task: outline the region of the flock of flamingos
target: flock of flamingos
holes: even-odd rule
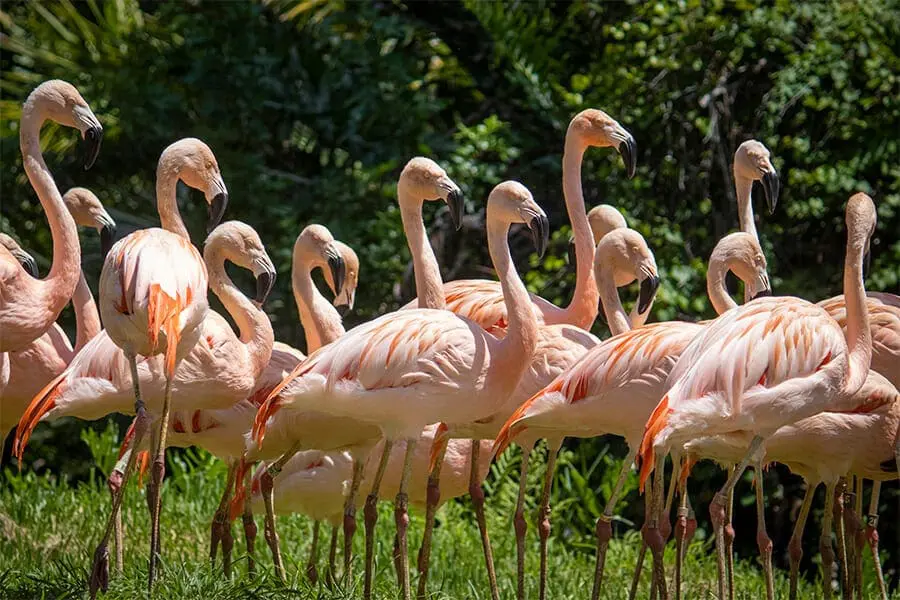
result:
[[[213,151],[197,138],[180,139],[162,151],[157,170],[157,204],[162,227],[139,230],[113,243],[115,223],[92,192],[80,187],[61,195],[40,151],[39,132],[46,119],[79,130],[88,148],[85,169],[96,160],[102,135],[101,123],[74,86],[56,79],[39,85],[24,102],[20,132],[24,168],[47,216],[53,240],[53,267],[39,280],[33,259],[7,236],[0,250],[0,383],[3,434],[15,427],[13,451],[20,461],[30,435],[39,422],[68,415],[91,420],[116,412],[136,415],[111,480],[112,510],[94,557],[89,586],[92,598],[109,584],[109,538],[114,537],[116,565],[122,564],[121,499],[133,469],[150,469],[148,500],[152,516],[150,587],[159,567],[159,520],[165,447],[198,445],[228,463],[228,482],[211,525],[211,559],[222,549],[225,572],[231,572],[232,521],[242,517],[252,572],[256,532],[253,510],[265,510],[265,534],[278,576],[285,578],[274,514],[301,511],[316,520],[307,574],[315,580],[319,521],[331,523],[330,574],[334,574],[338,528],[343,527],[343,570],[349,575],[357,507],[365,507],[365,598],[371,597],[377,499],[395,491],[395,564],[402,597],[410,599],[407,539],[409,501],[425,510],[426,522],[418,563],[418,596],[425,597],[436,508],[449,497],[472,494],[493,598],[499,600],[481,489],[491,458],[514,441],[524,449],[516,523],[518,598],[525,597],[525,490],[529,454],[538,438],[548,439],[551,452],[537,524],[541,550],[540,596],[546,595],[549,504],[555,456],[565,436],[623,435],[630,450],[596,529],[597,555],[592,598],[599,598],[616,499],[633,464],[638,463],[647,514],[633,595],[646,548],[652,553],[652,594],[680,598],[682,558],[696,526],[685,483],[694,462],[709,458],[730,469],[730,476],[710,506],[717,552],[719,598],[734,597],[730,518],[733,489],[746,468],[780,461],[809,483],[790,545],[790,596],[795,597],[803,529],[819,482],[827,489],[821,541],[824,598],[832,594],[832,526],[837,530],[841,590],[846,599],[862,595],[862,556],[869,542],[883,599],[887,596],[878,558],[877,509],[881,481],[897,478],[900,368],[900,296],[864,291],[863,266],[877,219],[872,198],[857,192],[846,203],[847,242],[842,295],[814,304],[800,298],[773,296],[751,206],[752,182],[760,180],[771,211],[778,201],[779,181],[766,147],[752,139],[739,146],[733,164],[741,231],[721,238],[710,257],[706,289],[719,316],[714,321],[645,323],[660,282],[652,250],[615,209],[605,204],[586,213],[581,185],[581,161],[588,147],[614,148],[633,177],[637,151],[632,135],[606,113],[589,108],[573,117],[565,138],[563,189],[574,236],[577,277],[572,303],[562,308],[526,291],[511,259],[507,238],[512,224],[524,224],[541,256],[550,236],[547,216],[524,185],[510,180],[495,186],[486,203],[487,246],[499,280],[443,281],[423,223],[422,203],[441,200],[458,226],[464,205],[459,186],[432,159],[413,157],[401,171],[396,194],[414,266],[418,298],[399,310],[345,332],[339,308],[352,308],[360,267],[355,253],[318,224],[303,228],[293,248],[292,284],[309,356],[277,341],[262,305],[274,283],[275,268],[254,228],[237,220],[221,223],[229,195]],[[206,195],[210,232],[201,254],[193,244],[176,207],[178,180]],[[96,306],[82,273],[77,224],[99,230],[105,254]],[[769,599],[773,598],[772,544],[765,531],[763,487],[757,478],[757,536]],[[254,273],[256,297],[246,297],[225,273],[226,260]],[[75,349],[55,321],[71,299],[78,319]],[[662,552],[672,529],[669,515],[677,497],[673,580],[668,582]],[[745,303],[738,307],[724,287],[728,270],[744,281]],[[640,293],[632,312],[625,312],[616,289],[638,281]],[[218,296],[240,333],[207,305],[207,289]],[[613,336],[602,341],[588,332],[601,310]],[[330,303],[314,285],[310,272],[320,267],[335,299]],[[862,521],[863,479],[873,480],[867,521]],[[666,492],[663,466],[671,453],[673,476]],[[849,482],[849,506],[843,507],[842,487]]]

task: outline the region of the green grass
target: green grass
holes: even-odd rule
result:
[[[202,452],[173,457],[165,486],[162,518],[164,571],[152,597],[161,599],[350,598],[361,597],[362,526],[356,537],[355,578],[351,584],[333,589],[310,585],[302,576],[311,537],[311,523],[301,516],[281,517],[278,524],[290,580],[285,587],[274,578],[269,553],[261,534],[257,540],[257,577],[247,577],[243,535],[238,522],[234,526],[236,562],[234,578],[226,580],[208,564],[208,526],[224,481],[224,467]],[[86,598],[86,581],[90,559],[109,509],[109,498],[102,477],[96,475],[89,481],[75,486],[28,472],[20,474],[7,467],[0,482],[0,599]],[[468,502],[451,502],[439,511],[429,590],[434,598],[489,598],[480,542]],[[123,575],[113,576],[107,598],[129,600],[146,596],[146,564],[149,528],[144,492],[130,486],[125,505],[126,563]],[[561,538],[550,537],[549,598],[589,598],[593,563],[593,550],[585,545],[566,544]],[[502,598],[515,598],[515,544],[511,516],[493,511],[489,498],[488,517]],[[626,598],[639,541],[636,532],[613,540],[608,556],[605,598]],[[686,567],[685,597],[702,599],[715,597],[715,560],[709,544],[700,540],[691,545]],[[382,503],[378,525],[376,597],[393,598],[398,594],[390,556],[394,529],[390,505]],[[750,562],[738,562],[736,576],[739,598],[764,598],[764,584],[759,570]],[[537,598],[538,545],[533,526],[528,537],[528,597]],[[422,516],[414,513],[411,525],[410,552],[412,565],[422,532]],[[820,587],[801,581],[801,598],[821,598]],[[777,572],[777,597],[787,597],[787,573]],[[323,528],[320,569],[327,553],[328,530]],[[877,597],[869,569],[866,597]],[[646,568],[640,598],[648,597]],[[667,565],[673,565],[673,544],[668,545]]]

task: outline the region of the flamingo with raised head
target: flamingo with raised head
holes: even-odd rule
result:
[[[722,315],[689,345],[668,377],[668,390],[648,420],[641,450],[641,486],[671,447],[679,448],[689,441],[705,435],[730,435],[749,443],[746,454],[712,502],[710,512],[716,531],[720,597],[725,597],[723,541],[725,498],[752,460],[759,469],[764,441],[782,426],[827,410],[853,410],[854,393],[862,386],[869,371],[872,347],[861,268],[876,222],[876,208],[868,196],[860,192],[849,199],[846,211],[848,240],[844,271],[844,293],[848,316],[846,336],[824,309],[799,298],[785,297],[762,299]],[[659,543],[658,525],[662,466],[657,471],[649,530]],[[658,587],[665,593],[666,584],[662,571],[655,572]],[[764,532],[764,516],[757,502],[759,527]],[[767,584],[767,594],[772,594],[772,585]]]
[[[25,172],[47,216],[53,241],[53,261],[46,279],[38,279],[29,274],[5,247],[0,247],[0,353],[22,349],[46,332],[53,324],[75,291],[80,272],[81,254],[75,222],[68,212],[40,150],[40,129],[47,119],[65,126],[78,129],[86,143],[84,166],[88,170],[93,164],[99,151],[103,130],[98,120],[75,87],[61,80],[51,80],[41,84],[31,92],[23,105],[19,137]]]

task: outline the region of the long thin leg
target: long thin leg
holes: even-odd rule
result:
[[[120,457],[108,478],[107,482],[111,497],[113,503],[122,486],[124,472],[134,448],[129,446],[125,453]],[[115,514],[115,519],[113,527],[113,532],[115,548],[115,571],[119,574],[123,572],[124,556],[124,539],[122,527],[121,510]]]
[[[597,600],[601,589],[604,569],[606,552],[612,535],[612,528],[611,523],[613,512],[623,485],[631,470],[636,454],[636,448],[632,448],[624,460],[615,485],[602,514],[597,520],[595,533],[597,538],[596,559],[593,588],[591,598]]]
[[[160,521],[162,486],[165,470],[165,459],[166,441],[169,421],[171,402],[171,391],[172,377],[168,375],[166,379],[165,392],[162,412],[159,422],[157,446],[153,449],[155,458],[151,468],[151,478],[154,492],[153,497],[154,502],[153,507],[151,537],[151,556],[148,581],[148,589],[152,590],[156,569],[159,565],[160,557]]]
[[[862,572],[863,552],[865,544],[866,531],[862,521],[863,487],[864,481],[862,477],[855,477],[855,486],[853,510],[847,512],[845,527],[849,533],[850,539],[848,546],[853,548],[853,578],[851,582],[851,599],[855,593],[857,598],[862,598],[862,590],[863,576]]]
[[[878,547],[879,542],[879,538],[877,530],[879,500],[881,485],[881,481],[873,481],[873,482],[865,532],[866,538],[871,551],[879,588],[880,596],[883,600],[887,600],[888,596],[881,565]],[[861,584],[859,588],[861,596]]]
[[[647,545],[644,539],[644,530],[649,527],[649,516],[652,512],[653,482],[653,478],[649,478],[645,484],[644,501],[645,518],[642,528],[642,539],[629,594],[629,600],[635,600],[640,581],[644,560],[646,555]]]
[[[725,523],[724,534],[727,584],[728,596],[729,600],[734,600],[735,595],[734,572],[734,555],[733,544],[735,537],[735,532],[733,524],[734,486],[728,492],[726,498],[727,503],[725,509]],[[729,472],[734,473],[735,467],[733,464]]]
[[[318,582],[317,559],[318,544],[320,525],[320,521],[316,520],[313,525],[313,533],[309,557],[306,570],[308,578],[312,584],[316,584]]]
[[[326,578],[326,582],[330,585],[336,581],[336,558],[338,534],[338,528],[336,525],[332,525],[331,530],[331,536],[329,548],[328,569],[328,575]]]
[[[273,463],[266,467],[260,479],[260,486],[266,513],[264,527],[264,534],[266,541],[270,548],[276,573],[282,582],[287,582],[286,574],[280,550],[280,543],[276,528],[276,519],[274,509],[274,477],[278,475],[286,463],[298,452],[301,447],[300,443],[295,443],[283,456]]]
[[[480,449],[480,440],[474,439],[471,442],[469,492],[472,499],[481,536],[483,550],[492,599],[499,600],[499,593],[493,558],[491,545],[488,533],[484,508],[484,493],[478,475],[478,468]]]
[[[418,600],[424,600],[426,596],[430,557],[436,512],[440,501],[440,492],[439,481],[449,439],[443,435],[437,443],[435,463],[427,481],[425,527],[418,557],[417,566],[419,574],[419,579],[417,585],[417,596]]]
[[[818,483],[816,482],[808,481],[806,490],[797,520],[789,544],[790,572],[790,600],[796,600],[797,596],[797,591],[799,567],[803,555],[802,546],[802,538],[808,516]]]
[[[675,529],[676,547],[676,556],[674,589],[675,600],[680,600],[681,596],[681,584],[682,568],[685,552],[685,546],[687,530],[687,521],[689,513],[689,502],[686,485],[679,485],[680,489],[680,500]],[[673,471],[673,479],[678,476],[677,471]],[[669,485],[674,485],[674,481]]]
[[[134,468],[137,452],[132,452],[129,456],[122,479],[121,486],[113,501],[111,513],[103,536],[98,546],[95,550],[89,583],[89,590],[92,600],[96,597],[97,593],[101,588],[104,592],[108,589],[109,573],[109,561],[108,542],[122,503],[128,480]],[[132,448],[139,447],[149,427],[150,423],[140,392],[136,361],[134,355],[127,355],[131,369],[131,374],[135,399],[135,431]]]
[[[237,462],[233,461],[229,463],[226,481],[226,485],[221,499],[213,518],[211,526],[210,561],[213,566],[215,563],[218,545],[222,538],[226,522],[228,521],[228,515],[229,501],[234,480],[237,468]],[[226,577],[229,575],[230,565],[226,569]],[[226,558],[226,565],[230,562]]]
[[[657,468],[654,472],[653,501],[652,510],[649,520],[649,526],[645,533],[647,544],[652,554],[653,560],[653,576],[651,586],[651,599],[653,596],[653,588],[658,589],[660,600],[668,600],[668,595],[663,558],[665,541],[660,531],[659,523],[663,512],[664,494],[665,455],[661,452],[657,452],[656,459]]]
[[[524,515],[528,468],[530,455],[533,449],[533,445],[527,447],[523,446],[522,451],[520,471],[520,477],[516,510],[514,518],[514,525],[516,537],[517,565],[517,600],[525,600],[526,596],[525,589],[525,538],[527,531],[527,523]]]
[[[399,535],[395,532],[392,555],[394,566],[395,574],[397,581],[398,588],[402,586],[402,568],[400,563]]]
[[[248,560],[248,573],[252,576],[255,572],[255,542],[258,530],[253,516],[250,501],[245,501],[243,509],[242,520],[244,529]],[[249,467],[245,474],[244,486],[249,489],[251,482],[251,473]]]
[[[718,590],[719,598],[725,598],[724,562],[725,563],[724,549],[725,510],[727,498],[733,490],[737,482],[762,444],[763,438],[756,435],[751,442],[747,452],[739,465],[732,472],[722,489],[717,492],[710,505],[710,515],[716,534],[718,576]]]
[[[763,464],[762,458],[754,462],[756,497],[757,521],[757,542],[764,571],[766,583],[766,590],[767,600],[774,600],[774,582],[772,568],[772,542],[770,538],[767,534],[765,523],[765,502],[763,486],[764,481]]]
[[[377,521],[377,503],[381,482],[385,472],[392,449],[393,440],[385,439],[383,451],[371,490],[366,499],[364,510],[365,530],[365,563],[364,586],[364,600],[371,599],[374,552],[374,532]],[[347,572],[345,570],[345,579]]]
[[[548,440],[548,455],[547,468],[542,493],[542,497],[537,526],[540,540],[540,566],[539,599],[544,600],[546,596],[547,578],[547,545],[551,530],[550,516],[551,512],[550,504],[550,497],[555,470],[556,459],[563,440]]]
[[[848,552],[845,534],[845,491],[847,487],[847,483],[845,478],[841,476],[834,491],[835,496],[833,504],[833,525],[835,530],[838,553],[839,577],[841,593],[844,600],[850,600],[850,582],[853,578],[849,572],[849,566],[852,561],[848,559]]]
[[[399,491],[395,499],[395,519],[399,543],[398,551],[400,556],[401,582],[402,600],[410,600],[410,584],[408,562],[408,551],[407,532],[409,523],[408,508],[408,488],[412,464],[412,459],[418,439],[411,438],[406,440],[406,449]]]
[[[356,499],[362,479],[365,461],[354,455],[352,465],[352,472],[351,483],[348,496],[345,500],[343,525],[344,543],[343,549],[344,551],[344,573],[345,577],[351,576],[352,562],[352,549],[353,539],[357,527],[356,520]],[[334,575],[334,569],[332,569],[332,575]]]
[[[832,527],[833,511],[836,482],[830,482],[826,484],[825,500],[826,504],[823,516],[822,530],[820,540],[820,551],[822,558],[823,596],[826,600],[830,600],[832,593],[832,574],[833,570],[834,554],[832,546]]]

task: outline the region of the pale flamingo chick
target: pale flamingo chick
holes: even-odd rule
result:
[[[831,588],[831,575],[834,558],[831,537],[834,492],[840,478],[848,474],[875,481],[869,511],[867,538],[872,552],[882,598],[888,599],[878,554],[877,509],[881,482],[898,478],[895,453],[900,423],[900,392],[885,378],[873,370],[869,372],[865,382],[852,398],[857,407],[852,412],[824,412],[779,429],[766,441],[764,462],[779,462],[806,481],[807,488],[789,545],[790,567],[790,598],[796,598],[799,566],[802,555],[802,536],[817,486],[824,482],[826,489],[820,547],[822,558],[823,586]],[[709,458],[727,464],[737,464],[743,456],[745,448],[724,435],[693,440],[684,446],[690,462],[682,473],[682,479],[687,476],[694,461]]]
[[[537,311],[540,324],[570,324],[588,331],[598,315],[598,291],[592,276],[593,254],[594,248],[589,221],[586,214],[581,175],[583,157],[589,147],[614,148],[622,157],[629,178],[634,176],[637,158],[636,143],[631,133],[603,111],[595,109],[585,109],[573,117],[566,132],[563,159],[563,190],[567,213],[572,227],[577,267],[576,281],[572,299],[566,308],[558,307],[536,294],[528,294]],[[501,337],[508,326],[508,311],[501,288],[497,281],[475,279],[450,281],[443,285],[447,308],[455,313],[470,319],[491,333]],[[407,309],[419,306],[414,299],[403,308]]]
[[[844,294],[848,307],[847,337],[823,308],[795,297],[764,298],[730,311],[713,321],[684,351],[667,379],[668,391],[648,420],[641,450],[641,485],[659,463],[647,542],[662,551],[662,539],[657,529],[661,504],[662,460],[670,449],[702,436],[731,434],[750,444],[744,457],[714,499],[710,511],[716,530],[720,597],[724,597],[724,510],[727,496],[751,460],[759,467],[762,443],[781,427],[826,410],[854,410],[854,396],[869,372],[872,348],[861,266],[876,224],[876,208],[869,197],[861,193],[852,196],[847,205],[848,243],[844,269]],[[763,552],[768,598],[774,595],[771,566]],[[662,568],[655,570],[655,581],[665,595],[666,583]],[[764,515],[758,510],[760,529],[764,531]]]
[[[613,491],[597,524],[597,559],[592,597],[597,598],[601,589],[606,550],[612,534],[611,521],[621,488],[634,460],[646,421],[665,389],[666,377],[680,354],[692,339],[705,328],[701,323],[670,322],[647,325],[627,331],[628,322],[619,304],[610,316],[611,327],[618,322],[625,326],[624,331],[602,342],[589,351],[579,362],[529,399],[510,417],[496,438],[495,455],[520,435],[527,434],[529,440],[545,437],[549,438],[551,447],[558,447],[564,436],[591,437],[610,433],[622,435],[630,448]],[[728,271],[735,273],[750,291],[751,297],[771,294],[765,259],[756,240],[746,233],[733,233],[721,239],[711,255],[707,278],[707,288],[711,302],[718,313],[724,313],[736,305],[725,289],[725,278]],[[520,487],[520,499],[517,511],[517,524],[521,521],[524,508],[524,492]],[[603,272],[598,269],[598,280],[603,278]]]
[[[72,299],[76,324],[76,339],[74,348],[60,325],[55,322],[45,333],[23,349],[9,352],[10,374],[9,383],[2,396],[2,409],[0,413],[0,439],[16,425],[33,397],[46,385],[62,372],[81,348],[101,331],[100,317],[97,308],[83,272],[82,271]],[[115,222],[92,192],[84,188],[71,188],[62,198],[77,225],[96,229],[101,236],[101,250],[104,256],[112,244],[115,233]]]

